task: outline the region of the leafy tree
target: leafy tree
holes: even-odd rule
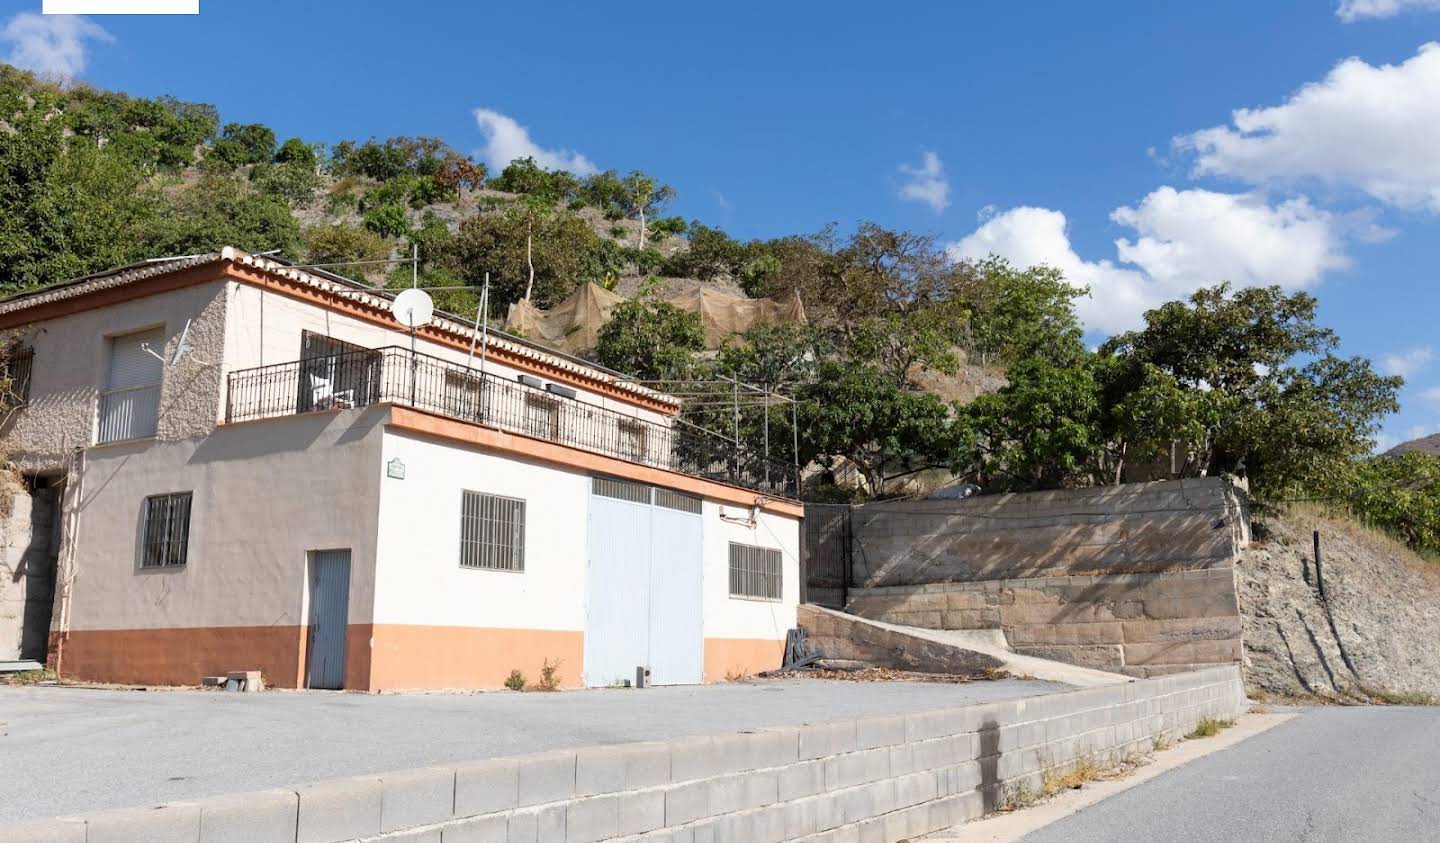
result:
[[[211,154],[232,168],[271,161],[275,156],[276,137],[273,130],[262,124],[249,124],[229,123],[224,126],[220,137],[211,144]]]
[[[1082,331],[1074,311],[1074,300],[1088,292],[1067,282],[1060,271],[1044,265],[1020,270],[999,257],[992,257],[973,265],[957,293],[958,302],[970,314],[964,345],[984,363],[1007,363],[1033,356],[1042,356],[1056,359],[1056,355],[1071,356],[1080,347]]]
[[[490,187],[496,190],[533,196],[554,204],[571,201],[579,195],[581,182],[572,174],[563,170],[549,171],[540,166],[530,156],[511,161],[502,171],[500,175],[490,181]]]
[[[1107,375],[1106,393],[1112,403],[1162,376],[1170,378],[1168,389],[1189,394],[1208,393],[1188,420],[1171,431],[1153,429],[1149,436],[1179,439],[1188,455],[1187,474],[1227,474],[1251,478],[1253,492],[1273,496],[1339,477],[1353,461],[1369,453],[1378,418],[1399,408],[1396,396],[1402,379],[1378,375],[1368,360],[1334,356],[1339,337],[1315,323],[1316,299],[1304,293],[1286,294],[1278,287],[1232,290],[1227,283],[1195,292],[1188,302],[1172,302],[1145,314],[1146,328],[1120,335],[1102,345],[1101,354],[1116,358]]]
[[[612,310],[610,319],[600,330],[595,358],[603,365],[645,380],[682,379],[694,375],[696,354],[704,348],[703,328],[698,314],[682,310],[666,302],[647,299],[634,299],[620,303]]]
[[[313,203],[317,192],[323,184],[323,179],[312,164],[308,164],[301,160],[292,160],[279,163],[264,163],[255,165],[250,174],[251,181],[260,193],[278,198],[297,208],[308,207]]]
[[[394,204],[383,204],[371,208],[365,212],[362,218],[366,228],[384,237],[398,238],[405,236],[409,229],[409,220],[404,208]]]
[[[498,308],[523,298],[528,286],[532,301],[539,307],[549,307],[564,299],[584,280],[602,280],[590,274],[597,268],[593,256],[603,247],[601,239],[583,219],[567,211],[557,211],[532,217],[530,207],[512,203],[504,212],[476,215],[462,222],[456,235],[446,245],[438,260],[449,272],[471,284],[480,284],[486,272],[490,273],[492,295]],[[534,268],[534,285],[529,282],[531,264]]]
[[[933,395],[902,389],[888,375],[872,365],[833,359],[821,363],[816,379],[800,390],[801,465],[817,460],[833,470],[844,461],[859,471],[871,496],[881,495],[886,481],[929,468],[952,466],[967,450],[968,433],[953,420],[949,407]]]
[[[307,167],[312,170],[318,167],[319,161],[316,149],[298,138],[290,138],[283,143],[274,155],[274,162],[278,164],[291,164],[301,167]]]
[[[1361,520],[1395,534],[1415,550],[1432,556],[1440,554],[1440,457],[1411,451],[1396,457],[1380,457],[1357,462],[1349,475],[1329,485],[1326,490],[1334,499],[1342,502]]]
[[[147,250],[150,255],[191,254],[218,250],[228,244],[254,253],[278,249],[283,257],[298,258],[303,252],[303,242],[298,224],[287,205],[277,199],[253,192],[245,182],[233,176],[208,175],[174,196],[165,214],[154,223]]]
[[[1105,443],[1099,422],[1101,414],[1098,389],[1091,360],[1072,366],[1057,366],[1041,358],[1030,358],[1012,366],[1008,373],[1009,383],[996,393],[981,395],[961,410],[966,424],[975,437],[974,476],[980,485],[999,489],[1021,491],[1091,485],[1097,460]]]
[[[367,228],[346,223],[312,226],[304,231],[305,251],[305,261],[314,264],[330,264],[377,261],[386,260],[393,250],[391,241]],[[359,280],[363,280],[374,271],[374,267],[354,266],[350,267],[332,267],[329,271]]]
[[[704,281],[713,281],[719,278],[736,274],[744,260],[744,247],[719,228],[714,228],[695,220],[689,224],[689,247],[667,258],[663,268],[665,274],[674,277],[695,278]]]

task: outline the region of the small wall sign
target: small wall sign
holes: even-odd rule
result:
[[[405,479],[406,467],[402,460],[397,457],[388,461],[386,465],[387,473],[387,477],[394,479]]]

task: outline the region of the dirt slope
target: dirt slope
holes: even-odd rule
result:
[[[1252,694],[1290,696],[1314,695],[1338,699],[1366,699],[1380,692],[1440,692],[1440,566],[1429,563],[1391,539],[1355,523],[1309,510],[1256,518],[1256,539],[1237,564],[1237,581],[1244,624],[1246,684]],[[1320,530],[1326,601],[1322,601],[1315,586],[1311,531]]]

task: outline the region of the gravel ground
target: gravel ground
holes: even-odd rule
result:
[[[135,691],[56,687],[0,687],[0,779],[11,784],[0,797],[0,821],[102,810],[444,763],[578,746],[620,743],[951,707],[1065,690],[1066,686],[1031,680],[976,681],[959,684],[895,682],[864,683],[800,679],[651,689],[645,691],[597,690],[542,694],[495,693],[374,695],[318,692],[269,692],[257,695],[192,691]]]
[[[1024,836],[1026,843],[1106,843],[1113,841],[1263,841],[1279,843],[1286,841],[1434,841],[1440,824],[1440,711],[1434,708],[1375,707],[1302,708],[1302,715],[1229,749],[1203,757]]]

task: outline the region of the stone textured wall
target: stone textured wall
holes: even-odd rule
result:
[[[1238,661],[1242,656],[1240,615],[1232,565],[1251,537],[1244,499],[1222,478],[1205,478],[1092,489],[985,497],[959,501],[900,501],[857,507],[851,526],[856,588],[850,589],[847,611],[876,621],[934,629],[1001,629],[1016,652],[1137,676],[1153,676]]]
[[[586,748],[365,776],[302,786],[0,827],[0,839],[14,842],[103,840],[296,840],[317,843],[380,839],[391,841],[625,841],[629,843],[691,843],[698,840],[825,843],[862,840],[896,841],[948,828],[989,812],[1002,803],[1006,790],[1023,784],[1038,791],[1044,770],[1065,768],[1082,758],[1101,761],[1151,751],[1157,735],[1176,737],[1190,730],[1201,717],[1231,718],[1245,709],[1239,669],[1227,668],[969,707],[667,741]]]
[[[27,659],[44,663],[55,580],[57,501],[55,488],[41,488],[33,491],[12,474],[4,473],[0,478],[5,487],[0,493],[8,502],[9,510],[0,521],[0,661]]]
[[[852,583],[857,586],[882,586],[1068,576],[1183,571],[1230,565],[1250,536],[1244,501],[1227,481],[1217,477],[1063,491],[986,496],[968,499],[879,502],[855,508],[851,521]]]
[[[807,644],[827,660],[859,661],[874,666],[931,673],[973,674],[1000,667],[1001,663],[993,657],[896,631],[877,627],[859,620],[803,605],[798,610],[798,624],[807,632]]]
[[[1141,677],[1161,675],[1239,661],[1241,654],[1241,623],[1232,568],[1222,568],[1162,574],[1058,577],[853,589],[847,610],[862,617],[890,623],[933,629],[1002,629],[1015,652]]]

